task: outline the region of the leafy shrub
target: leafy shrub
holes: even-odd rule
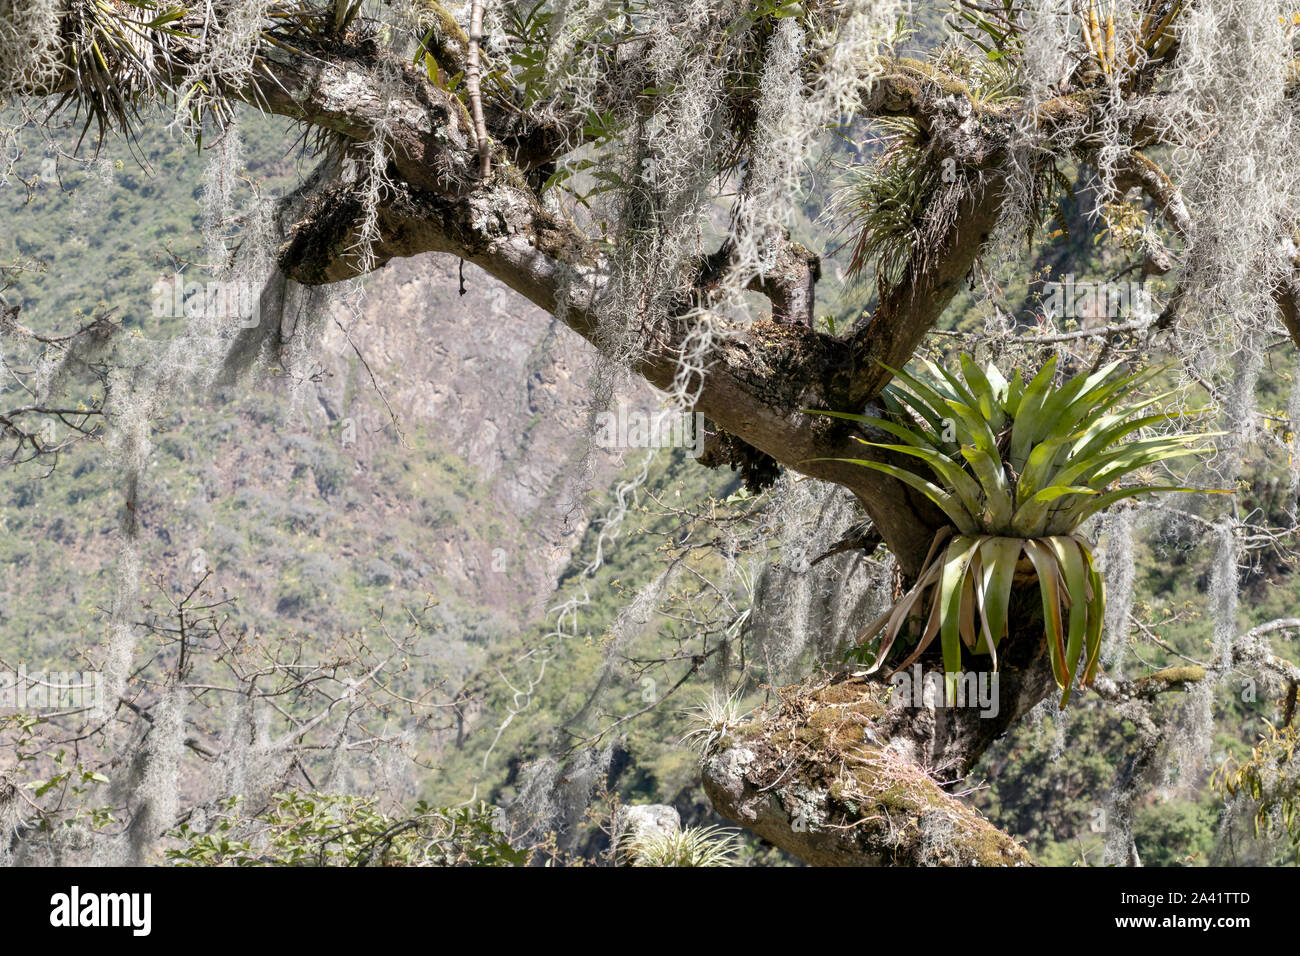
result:
[[[441,809],[419,802],[408,817],[392,817],[380,811],[372,799],[348,795],[291,792],[275,795],[266,811],[252,819],[240,815],[240,798],[226,799],[215,814],[201,823],[187,822],[168,835],[180,844],[165,853],[171,864],[179,866],[518,866],[528,863],[529,851],[516,848],[496,826],[496,811],[483,802],[476,807]]]

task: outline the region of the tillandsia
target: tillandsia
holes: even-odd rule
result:
[[[879,637],[870,672],[880,669],[901,636],[919,631],[919,639],[895,672],[911,665],[938,637],[950,701],[962,666],[962,650],[989,656],[996,670],[998,648],[1009,632],[1012,585],[1037,579],[1042,600],[1047,649],[1064,708],[1082,660],[1081,687],[1092,683],[1098,668],[1106,594],[1090,546],[1078,531],[1087,520],[1112,504],[1145,494],[1216,491],[1179,486],[1119,483],[1125,477],[1163,461],[1211,450],[1197,445],[1224,433],[1142,435],[1182,413],[1154,412],[1173,392],[1136,399],[1135,394],[1160,374],[1160,367],[1124,374],[1118,362],[1055,385],[1057,362],[1053,357],[1027,383],[1017,368],[1009,380],[992,364],[981,367],[963,354],[958,375],[922,360],[919,374],[890,369],[896,380],[880,396],[888,417],[818,411],[884,432],[898,440],[896,444],[857,438],[862,444],[920,462],[915,469],[880,460],[845,459],[903,481],[939,507],[951,523],[937,531],[919,577],[907,593],[859,634],[856,653],[862,656]]]

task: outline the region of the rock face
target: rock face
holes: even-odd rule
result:
[[[367,292],[358,315],[340,316],[348,336],[332,323],[321,343],[332,372],[317,385],[326,414],[359,422],[359,433],[391,431],[387,411],[364,373],[356,373],[354,344],[374,370],[384,394],[407,431],[417,431],[466,465],[486,503],[503,523],[496,535],[473,535],[473,521],[449,520],[437,567],[472,605],[510,617],[524,604],[547,598],[585,527],[585,518],[568,506],[585,463],[583,436],[588,410],[586,384],[594,350],[550,316],[469,264],[462,269],[455,257],[431,254],[408,260],[396,260],[367,279]],[[614,457],[597,449],[592,462],[597,482],[610,475]]]
[[[810,864],[832,866],[916,865],[983,866],[1029,865],[1026,850],[940,786],[909,749],[907,731],[916,717],[886,703],[887,687],[856,677],[842,676],[823,683],[784,688],[772,710],[728,737],[703,762],[703,786],[717,811]]]
[[[160,424],[140,497],[142,567],[178,594],[194,586],[193,567],[212,567],[214,584],[238,599],[238,625],[269,633],[347,634],[370,621],[370,609],[437,606],[428,613],[433,677],[454,686],[473,673],[491,642],[527,627],[544,612],[590,516],[575,503],[586,488],[601,493],[621,463],[619,451],[584,448],[590,401],[587,384],[595,350],[548,315],[467,264],[462,297],[458,259],[434,254],[394,262],[367,280],[365,295],[354,309],[336,304],[318,317],[323,334],[299,375],[254,373],[225,395],[177,396],[173,416]],[[88,445],[58,474],[59,486],[33,481],[0,492],[0,518],[9,517],[19,556],[0,590],[0,651],[58,657],[100,626],[97,608],[110,605],[120,491],[102,448]]]

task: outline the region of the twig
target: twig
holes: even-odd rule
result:
[[[1148,318],[1134,320],[1123,323],[1083,329],[1064,333],[1034,334],[1019,336],[1009,339],[999,334],[998,337],[1008,341],[1037,344],[1050,344],[1125,333],[1144,332],[1154,324],[1154,320]],[[989,338],[994,337],[983,333],[932,329],[926,334],[957,338]]]
[[[483,31],[483,0],[472,0],[468,58],[466,73],[466,87],[471,106],[475,134],[480,163],[480,171],[483,178],[489,178],[491,171],[490,144],[488,138],[482,102],[481,87],[481,46]]]

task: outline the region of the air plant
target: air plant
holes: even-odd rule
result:
[[[681,738],[681,743],[697,751],[703,759],[717,750],[725,739],[742,725],[748,713],[741,710],[742,693],[740,688],[725,697],[716,689],[695,708],[684,712],[692,728]]]
[[[63,95],[58,106],[72,104],[87,111],[86,129],[95,123],[101,141],[111,126],[127,132],[139,118],[139,109],[164,91],[167,74],[174,69],[174,41],[185,35],[177,28],[186,11],[180,6],[165,6],[152,0],[87,0],[70,6],[68,32],[71,39],[67,55],[74,81],[73,89]]]
[[[718,827],[709,826],[643,833],[627,841],[622,848],[623,857],[629,865],[645,867],[724,867],[734,865],[735,854],[739,847],[735,834]]]
[[[1139,22],[1135,14],[1126,28],[1122,22],[1118,23],[1114,0],[1110,0],[1108,10],[1102,10],[1097,0],[1087,0],[1079,5],[1081,34],[1091,63],[1105,76],[1114,80],[1122,90],[1131,90],[1143,68],[1149,63],[1158,62],[1169,56],[1177,41],[1176,20],[1184,6],[1183,0],[1154,0],[1147,5]],[[1117,28],[1121,36],[1117,45]]]
[[[846,244],[852,253],[846,274],[851,277],[866,275],[873,266],[881,290],[899,284],[909,266],[930,256],[952,224],[966,189],[964,175],[951,157],[941,159],[915,119],[909,117],[881,117],[871,124],[878,135],[867,144],[875,150],[865,162],[849,164],[825,215],[849,235]],[[969,93],[987,103],[1004,98],[1009,82],[998,65],[967,60],[950,50],[935,68],[939,72],[967,77]],[[1030,221],[1036,226],[1052,215],[1060,219],[1057,197],[1073,194],[1071,184],[1053,161],[1040,159],[1034,163],[1029,196]]]
[[[926,202],[939,178],[936,171],[928,167],[919,142],[919,126],[909,118],[886,118],[879,121],[881,153],[871,164],[853,167],[851,176],[834,196],[833,215],[846,221],[846,226],[855,233],[849,270],[850,276],[862,273],[874,262],[880,282],[891,285],[899,281],[921,238]]]
[[[129,133],[139,126],[141,109],[160,100],[175,100],[179,109],[192,113],[195,131],[201,133],[205,116],[224,124],[230,120],[233,107],[223,86],[246,83],[260,67],[262,53],[275,46],[290,51],[311,50],[337,38],[354,26],[364,26],[364,32],[375,34],[378,24],[363,17],[364,0],[269,0],[255,16],[252,4],[201,5],[177,0],[78,0],[68,6],[62,29],[67,38],[63,55],[72,80],[56,105],[85,112],[87,130],[94,124],[101,140],[110,128]],[[232,21],[250,35],[222,38],[221,32],[232,29]],[[253,89],[254,105],[258,105],[257,90]],[[241,13],[247,22],[237,24]]]
[[[1143,414],[1173,393],[1133,401],[1134,393],[1162,371],[1158,368],[1121,375],[1118,362],[1053,387],[1057,361],[1053,358],[1026,384],[1018,369],[1009,381],[991,364],[982,368],[963,355],[959,376],[923,361],[921,375],[890,369],[896,379],[880,396],[888,418],[820,411],[885,432],[898,440],[896,444],[857,439],[865,445],[918,461],[916,468],[876,460],[848,459],[855,464],[885,473],[917,490],[942,510],[951,523],[937,532],[919,578],[907,594],[859,634],[860,651],[879,636],[872,672],[881,667],[899,637],[919,618],[920,639],[896,671],[910,666],[938,637],[950,700],[962,665],[962,649],[989,655],[996,670],[998,646],[1008,633],[1012,584],[1038,579],[1051,666],[1065,706],[1082,659],[1081,686],[1091,685],[1097,671],[1105,606],[1105,590],[1089,545],[1077,531],[1088,519],[1118,501],[1152,493],[1197,492],[1204,489],[1145,484],[1119,486],[1121,478],[1165,460],[1207,451],[1193,446],[1220,433],[1139,436],[1175,416],[1162,412]]]

